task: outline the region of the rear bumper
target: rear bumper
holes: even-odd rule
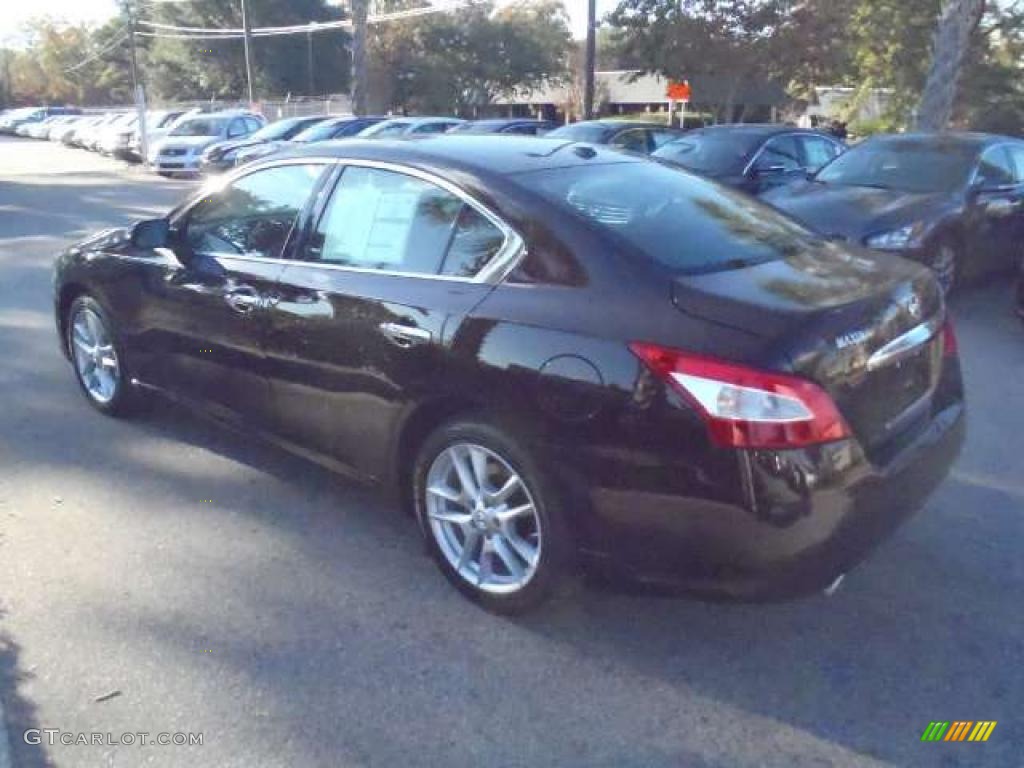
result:
[[[818,592],[855,566],[922,505],[950,471],[965,438],[965,409],[961,400],[932,417],[930,424],[882,469],[871,464],[853,439],[802,450],[734,453],[739,502],[688,497],[649,490],[596,487],[590,493],[595,548],[583,553],[603,566],[637,581],[684,588],[693,592],[745,599],[778,599]]]

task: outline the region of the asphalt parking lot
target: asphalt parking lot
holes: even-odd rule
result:
[[[953,301],[971,408],[969,442],[956,470],[929,505],[848,579],[837,595],[771,605],[719,604],[598,587],[525,618],[509,620],[484,613],[458,596],[425,557],[412,522],[372,493],[269,446],[226,434],[168,405],[135,422],[109,421],[86,406],[58,349],[51,314],[51,264],[56,251],[86,232],[164,211],[195,185],[148,177],[116,162],[38,142],[0,138],[0,649],[0,691],[14,766],[588,766],[1024,766],[1024,471],[1024,326],[1012,315],[1009,280],[971,287]],[[32,728],[91,733],[203,733],[202,746],[28,745],[22,734]],[[931,720],[994,720],[999,723],[985,744],[919,742]]]

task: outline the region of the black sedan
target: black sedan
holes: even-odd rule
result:
[[[307,129],[326,120],[326,115],[289,118],[270,123],[254,133],[244,138],[216,143],[205,150],[201,159],[201,170],[205,173],[217,173],[233,168],[237,163],[238,153],[253,148],[261,148],[265,145],[272,145],[276,142],[290,140]]]
[[[496,119],[484,119],[464,122],[447,131],[454,134],[485,134],[544,135],[558,127],[558,124],[545,120],[514,118]]]
[[[771,189],[805,179],[844,151],[844,145],[836,139],[818,132],[798,129],[782,125],[745,124],[715,126],[694,130],[656,150],[652,157],[691,170],[752,194],[759,195]]]
[[[67,250],[57,260],[54,299],[59,338],[87,401],[104,414],[125,415],[157,391],[408,500],[439,569],[463,592],[495,611],[522,611],[574,581],[580,564],[731,595],[782,596],[830,586],[920,505],[947,473],[962,444],[965,407],[955,340],[935,277],[913,262],[860,252],[820,239],[746,195],[630,154],[542,138],[441,136],[416,142],[357,140],[311,146],[250,165],[161,218],[96,236]]]
[[[649,155],[665,144],[684,135],[681,130],[654,123],[645,123],[627,120],[603,119],[601,120],[583,121],[560,127],[548,133],[547,137],[570,141],[604,145],[641,154]]]
[[[1024,141],[982,134],[911,134],[872,138],[845,153],[810,180],[768,193],[763,199],[825,235],[908,257],[931,266],[945,290],[950,291],[959,280],[989,272],[1012,269],[1024,253]]]

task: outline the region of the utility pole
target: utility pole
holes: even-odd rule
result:
[[[248,14],[247,13],[246,0],[241,0],[241,8],[244,37],[244,47],[246,70],[248,97],[249,104],[251,109],[255,102],[251,55],[251,31]]]
[[[314,22],[310,22],[307,32],[308,54],[308,97],[312,100],[315,94],[314,87],[314,77],[313,34]]]
[[[594,117],[595,78],[596,58],[596,0],[588,0],[587,34],[586,38],[583,105],[584,119],[590,120]]]
[[[368,15],[368,0],[351,0],[353,23],[351,89],[351,107],[354,115],[365,115],[367,107],[366,102],[367,75],[366,54],[367,19]]]
[[[130,44],[130,67],[133,90],[133,96],[137,113],[137,128],[139,135],[139,148],[142,162],[146,163],[148,156],[148,143],[146,119],[146,102],[144,88],[140,81],[137,58],[135,9],[131,0],[125,0],[125,10],[128,17],[127,22],[129,30]]]

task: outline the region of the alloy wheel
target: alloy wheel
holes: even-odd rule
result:
[[[425,488],[425,508],[429,529],[445,558],[462,579],[481,591],[496,594],[510,594],[523,589],[536,573],[541,554],[542,534],[540,519],[532,495],[520,474],[502,457],[490,449],[472,443],[455,443],[444,449],[433,461],[427,473]]]
[[[102,405],[110,403],[117,394],[121,379],[120,367],[110,331],[97,313],[88,307],[80,307],[72,319],[70,338],[75,367],[83,386],[90,398]]]

